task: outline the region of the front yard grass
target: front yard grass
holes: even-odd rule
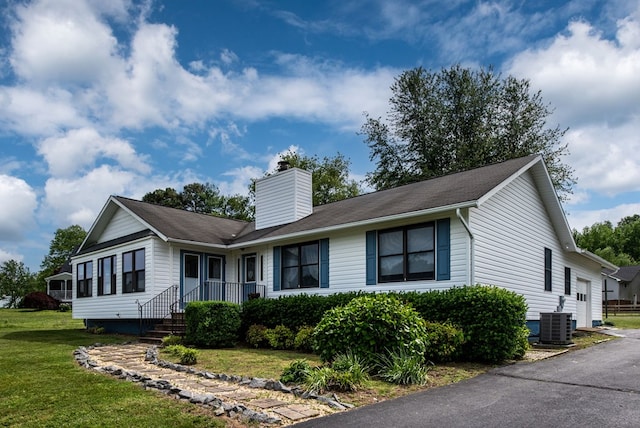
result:
[[[72,320],[69,312],[18,310],[0,309],[0,426],[16,426],[21,427],[106,426],[206,427],[238,426],[237,422],[214,417],[211,412],[186,402],[167,399],[163,394],[144,390],[137,384],[126,382],[81,368],[75,361],[72,354],[76,348],[97,343],[120,343],[135,339],[127,336],[111,335],[94,335],[85,331],[80,320]],[[320,365],[319,357],[311,354],[237,347],[232,349],[212,350],[199,350],[197,369],[213,372],[267,378],[278,379],[286,366],[295,359],[305,358],[313,365]],[[426,388],[438,387],[473,377],[489,370],[492,366],[474,363],[453,363],[434,366],[429,373],[429,380],[426,386],[399,386],[373,380],[368,387],[352,393],[337,393],[341,400],[360,406],[397,397]],[[607,337],[594,333],[579,338],[581,347],[588,346]],[[173,360],[164,352],[160,358]]]
[[[89,371],[79,366],[71,355],[76,348],[98,342],[107,343],[119,343],[132,339],[124,336],[93,335],[84,331],[82,321],[72,320],[69,312],[18,310],[0,309],[0,426],[23,427],[42,427],[92,426],[115,427],[125,426],[184,427],[221,427],[225,425],[224,420],[212,417],[197,406],[179,401],[169,400],[156,393],[145,391],[138,385]]]
[[[630,314],[629,313],[614,315],[609,311],[609,318],[603,318],[605,323],[610,324],[617,328],[628,329],[640,329],[640,313],[636,313]]]

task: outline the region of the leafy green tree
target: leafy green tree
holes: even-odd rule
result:
[[[628,254],[633,259],[637,261],[640,260],[640,215],[628,216],[622,219],[618,224],[616,229],[616,233],[618,240],[621,253]]]
[[[142,201],[168,207],[183,209],[183,202],[181,194],[174,189],[168,187],[164,189],[157,189],[144,195]]]
[[[420,67],[403,72],[395,80],[391,87],[390,107],[386,120],[367,116],[361,132],[370,150],[370,159],[376,163],[376,169],[367,175],[367,181],[377,189],[384,189],[532,154],[542,154],[560,199],[566,198],[575,183],[572,169],[561,161],[561,157],[568,153],[567,146],[560,141],[566,130],[546,127],[546,119],[552,112],[549,106],[543,103],[540,91],[532,92],[528,80],[519,80],[511,76],[504,78],[490,68],[477,71],[456,66],[433,73]]]
[[[22,297],[32,291],[36,290],[35,280],[34,275],[30,273],[28,268],[22,263],[12,259],[4,262],[0,267],[0,295],[7,296],[9,301],[5,306],[9,308],[13,307],[17,307]]]
[[[248,221],[252,220],[254,211],[249,199],[249,197],[240,195],[226,196],[221,194],[217,186],[209,183],[200,183],[194,182],[184,186],[182,192],[177,192],[174,188],[157,189],[144,195],[142,201],[169,207],[181,209],[198,213],[208,214],[222,217],[238,219]]]
[[[351,162],[343,155],[339,153],[334,157],[325,157],[320,159],[316,156],[303,156],[298,153],[289,151],[281,157],[281,161],[287,161],[291,167],[295,167],[312,172],[312,197],[314,206],[321,205],[357,196],[362,192],[359,183],[355,180],[349,178],[349,170]]]
[[[44,258],[41,264],[41,270],[38,276],[38,282],[40,286],[44,286],[44,278],[53,275],[57,269],[61,268],[70,257],[75,249],[78,248],[85,238],[87,233],[80,225],[73,225],[63,229],[61,228],[56,230],[54,237],[50,243],[49,253]]]
[[[211,214],[210,213],[218,212],[224,206],[224,197],[220,194],[219,190],[215,185],[208,183],[192,183],[184,186],[181,196],[183,205],[183,209],[194,212]]]
[[[584,248],[619,266],[627,266],[637,264],[640,260],[640,215],[624,217],[615,228],[609,220],[583,228],[582,232],[574,231],[574,236],[577,244],[580,248]]]

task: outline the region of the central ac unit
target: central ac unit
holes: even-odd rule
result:
[[[572,313],[554,312],[549,313],[540,313],[540,332],[539,341],[543,344],[551,344],[566,345],[571,343],[572,331]]]

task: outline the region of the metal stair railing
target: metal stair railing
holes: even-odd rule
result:
[[[258,296],[265,297],[266,286],[262,284],[252,283],[241,283],[221,281],[205,281],[203,284],[196,287],[192,290],[184,295],[180,300],[181,306],[184,308],[189,302],[196,301],[222,301],[240,304],[247,300]]]
[[[145,331],[147,326],[157,320],[161,320],[170,316],[174,310],[176,305],[178,302],[178,285],[173,285],[168,288],[148,301],[142,304],[137,300],[140,324],[139,326],[141,335]]]

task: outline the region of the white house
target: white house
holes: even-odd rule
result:
[[[603,300],[607,300],[613,304],[629,304],[637,306],[640,298],[640,265],[633,266],[624,266],[614,270],[603,269],[602,280],[602,284]]]
[[[73,259],[73,316],[108,330],[137,331],[139,318],[164,318],[187,302],[196,299],[219,299],[240,302],[254,293],[270,298],[302,292],[324,294],[362,290],[374,292],[442,289],[476,283],[497,285],[526,296],[528,326],[537,335],[540,313],[561,310],[572,313],[577,326],[598,325],[602,320],[601,269],[617,267],[577,247],[541,156],[530,156],[315,207],[311,203],[311,174],[298,168],[285,169],[256,182],[256,221],[249,223],[179,210],[115,196],[109,198]]]

